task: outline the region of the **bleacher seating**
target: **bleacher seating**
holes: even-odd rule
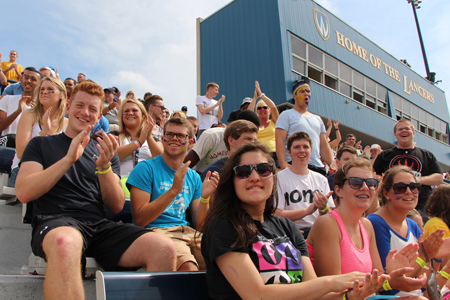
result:
[[[97,300],[131,299],[164,300],[190,300],[194,299],[196,300],[211,299],[208,294],[207,289],[205,272],[108,272],[96,271],[96,292]]]
[[[11,166],[15,153],[15,149],[6,147],[0,146],[0,164],[1,184],[0,199],[9,201],[10,202],[17,200],[15,192],[15,189],[11,186],[9,177],[11,172]]]

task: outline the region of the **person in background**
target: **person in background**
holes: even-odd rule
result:
[[[207,92],[204,96],[197,96],[196,101],[196,105],[198,110],[199,130],[197,138],[206,130],[210,128],[214,123],[218,123],[221,119],[223,115],[223,109],[222,104],[225,100],[225,96],[223,94],[218,101],[213,99],[213,98],[217,96],[219,89],[219,85],[215,83],[208,83],[206,88]]]
[[[339,149],[336,156],[335,163],[336,161],[337,170],[349,161],[354,159],[358,157],[357,155],[357,151],[354,147],[346,145],[345,145]],[[336,195],[334,191],[334,178],[335,174],[330,174],[332,175],[327,176],[327,178],[330,190],[333,191],[333,199],[336,199]]]
[[[126,98],[128,98],[136,100],[136,98],[134,92],[132,90],[128,90],[130,91],[127,91],[126,96]]]
[[[74,79],[70,78],[66,78],[64,81],[64,84],[66,88],[67,94],[67,100],[69,101],[70,98],[73,92],[75,87],[76,87],[77,83]]]
[[[1,62],[0,66],[3,72],[7,79],[11,80],[16,81],[16,82],[20,80],[22,76],[23,68],[21,65],[16,62],[18,55],[17,51],[11,49],[8,62],[2,61],[4,62]]]
[[[86,79],[86,78],[85,74],[81,73],[79,73],[77,77],[78,84],[79,84],[85,81]]]
[[[262,142],[268,146],[271,151],[277,168],[280,168],[279,162],[276,154],[275,131],[275,125],[278,119],[279,115],[278,109],[273,101],[263,93],[262,93],[259,82],[255,80],[255,88],[254,97],[252,101],[248,107],[249,110],[253,111],[255,108],[255,103],[256,105],[256,112],[260,120],[261,125],[260,125],[258,133],[258,141]],[[260,98],[260,101],[256,104],[256,100]]]
[[[248,97],[247,97],[245,98],[244,98],[240,107],[240,109],[232,111],[229,115],[227,122],[229,124],[234,121],[235,121],[238,114],[244,110],[248,109],[249,105],[252,101],[252,98]],[[252,110],[253,112],[253,109]]]
[[[181,110],[187,117],[188,110],[187,106],[182,106]]]
[[[310,299],[362,299],[376,291],[387,276],[357,272],[335,276],[317,277],[312,266],[303,236],[294,223],[285,218],[273,215],[277,200],[276,185],[276,172],[273,159],[267,146],[260,142],[246,144],[238,149],[230,158],[225,166],[215,194],[215,202],[205,220],[202,241],[202,252],[206,265],[206,280],[209,294],[212,299],[298,299],[304,296]],[[364,281],[363,287],[359,285]]]

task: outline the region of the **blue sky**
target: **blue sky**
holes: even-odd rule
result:
[[[19,54],[18,62],[24,67],[58,66],[61,78],[75,77],[80,71],[104,87],[116,86],[124,93],[131,88],[139,98],[147,91],[161,95],[169,110],[179,110],[183,104],[188,106],[190,115],[195,115],[196,79],[196,17],[205,18],[230,2],[230,0],[164,0],[108,1],[102,0],[52,1],[10,1],[3,3],[1,43],[0,50],[3,54],[3,60],[8,61],[9,50],[16,49]],[[322,5],[398,59],[406,58],[413,69],[421,75],[426,76],[423,60],[411,6],[404,0],[384,0],[372,1],[350,0],[316,0]],[[444,80],[437,87],[450,92],[450,0],[423,1],[422,8],[417,11],[431,71],[436,72],[438,80]]]

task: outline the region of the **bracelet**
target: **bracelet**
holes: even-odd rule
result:
[[[339,128],[335,128],[335,131],[339,131]]]
[[[202,203],[208,203],[210,201],[210,197],[206,198],[201,197],[200,200]]]
[[[325,208],[322,210],[320,210],[320,212],[325,213],[327,212],[329,208],[328,203]]]
[[[134,142],[138,150],[141,146],[142,146],[139,140],[135,140]]]
[[[437,258],[432,258],[432,260],[433,260],[437,263],[443,263],[444,258],[440,259],[442,260],[435,259]]]
[[[420,268],[425,268],[426,266],[426,264],[424,260],[419,257],[417,257],[416,262],[418,264],[422,267]]]
[[[262,93],[260,96],[261,99],[264,95],[265,97],[265,93]]]
[[[347,300],[348,299],[347,292],[344,292],[342,298],[343,300]]]
[[[439,271],[438,274],[439,274],[443,277],[448,280],[450,278],[450,274],[444,271]]]
[[[392,287],[390,285],[388,280],[387,279],[383,282],[382,286],[385,291],[393,290],[392,289]]]
[[[101,169],[96,168],[95,174],[105,174],[111,170],[111,163],[107,168]]]

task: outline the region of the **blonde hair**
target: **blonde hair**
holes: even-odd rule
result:
[[[180,117],[185,118],[186,118],[186,114],[184,112],[180,111],[174,111],[170,117],[170,118],[174,117],[174,115],[178,113],[180,116]]]
[[[267,106],[268,106],[262,99],[257,103],[256,108],[258,107]]]
[[[123,121],[123,116],[124,106],[129,103],[131,103],[137,105],[142,115],[142,119],[140,128],[138,132],[138,137],[146,125],[146,120],[147,122],[148,115],[143,104],[138,100],[129,98],[125,98],[127,99],[122,100],[118,113],[119,119],[119,136],[122,140],[122,142],[125,137],[130,137],[130,135],[126,129],[125,125]]]
[[[57,132],[60,132],[63,128],[64,124],[65,110],[67,99],[67,92],[65,86],[62,81],[58,78],[50,76],[46,76],[40,81],[39,85],[35,89],[33,97],[36,95],[36,102],[34,106],[30,110],[31,113],[34,119],[34,124],[41,124],[42,118],[45,113],[43,106],[40,101],[39,96],[39,92],[42,85],[45,81],[49,81],[56,85],[61,94],[61,99],[59,100],[59,104],[57,108],[56,116],[58,123]]]
[[[127,91],[126,95],[125,93],[126,98],[131,99],[137,100],[136,99],[135,94],[133,90],[128,90],[130,91]],[[128,94],[131,93],[133,94],[133,97],[131,98],[128,97]]]

